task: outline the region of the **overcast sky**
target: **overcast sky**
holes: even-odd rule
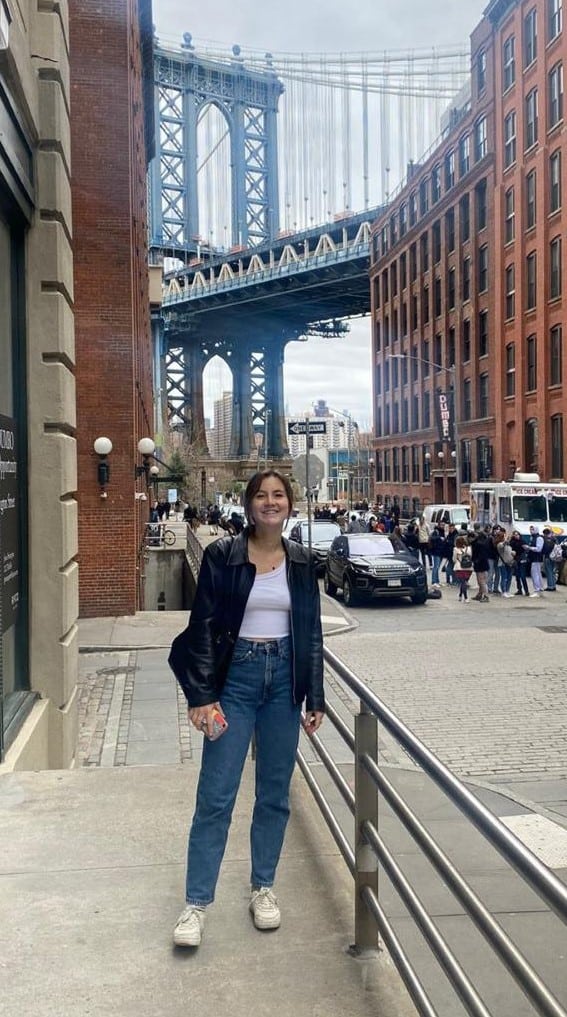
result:
[[[154,22],[158,35],[165,41],[180,41],[184,32],[191,32],[195,46],[213,42],[229,47],[233,44],[274,52],[359,52],[467,44],[470,33],[480,19],[489,0],[471,0],[449,4],[444,0],[359,0],[355,3],[346,3],[342,0],[326,0],[324,5],[314,0],[216,0],[214,5],[176,0],[153,0]],[[369,319],[352,321],[348,338],[329,340],[310,339],[307,343],[290,343],[286,351],[285,376],[286,401],[292,414],[301,414],[318,398],[326,399],[329,406],[341,410],[347,408],[363,427],[371,423],[371,367]],[[211,399],[220,397],[226,376],[221,369],[212,367],[205,379],[206,411],[210,413]]]

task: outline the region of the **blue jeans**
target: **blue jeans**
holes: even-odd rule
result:
[[[509,593],[512,579],[512,567],[502,562],[498,565],[498,569],[500,578],[500,588],[502,593]]]
[[[300,727],[300,707],[293,704],[291,670],[291,638],[287,638],[266,642],[238,639],[220,702],[228,722],[228,730],[215,742],[205,739],[195,809],[188,844],[186,899],[189,904],[204,906],[213,901],[233,810],[252,733],[256,735],[256,793],[251,829],[251,885],[272,887],[289,816],[289,787],[294,767]]]
[[[441,556],[434,554],[433,555],[432,575],[431,579],[432,585],[439,585],[439,570],[441,562]]]
[[[499,574],[497,564],[495,560],[489,559],[488,581],[487,584],[489,593],[499,593]]]
[[[546,584],[548,589],[551,590],[555,589],[556,585],[555,570],[555,566],[553,561],[548,557],[544,557],[544,568],[546,579]]]

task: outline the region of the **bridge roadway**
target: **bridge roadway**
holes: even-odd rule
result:
[[[164,287],[163,307],[168,345],[174,347],[178,339],[193,336],[201,340],[220,341],[242,337],[250,340],[280,337],[289,339],[308,334],[310,330],[334,335],[338,320],[368,313],[370,309],[370,291],[368,275],[370,260],[370,227],[382,209],[376,208],[297,233],[281,234],[272,243],[246,249],[233,248],[206,261],[196,262],[167,277]]]
[[[259,934],[247,914],[248,826],[253,794],[253,767],[247,763],[216,902],[208,917],[206,936],[198,952],[173,950],[170,931],[182,903],[186,831],[196,784],[200,747],[187,726],[185,707],[167,668],[166,655],[173,636],[185,623],[185,613],[158,612],[117,619],[89,619],[81,622],[81,695],[77,769],[61,772],[0,774],[0,821],[3,837],[0,872],[0,996],[5,1012],[30,1017],[181,1017],[190,1014],[271,1017],[412,1017],[413,1009],[387,956],[357,961],[346,952],[352,937],[352,881],[299,773],[294,780],[292,817],[276,885],[285,918],[278,933]],[[541,635],[541,603],[513,618],[511,602],[493,602],[481,617],[482,605],[459,606],[447,592],[442,601],[417,609],[384,605],[361,608],[348,617],[339,602],[323,598],[323,625],[333,651],[374,684],[379,660],[382,678],[375,689],[458,769],[458,741],[463,747],[464,770],[475,793],[532,845],[563,879],[567,874],[567,785],[564,710],[564,633]],[[386,738],[381,740],[381,764],[561,1000],[567,1004],[565,933],[534,894],[527,890],[424,777]],[[380,811],[382,833],[497,1017],[527,1017],[533,1012],[519,991],[499,972],[461,911],[385,808]],[[442,1017],[463,1015],[384,877],[382,902],[413,957]],[[324,728],[326,743],[350,782],[353,770],[348,754],[328,723]],[[349,724],[357,705],[331,680],[327,697]],[[560,627],[567,591],[561,587],[545,620]],[[540,770],[534,773],[530,712],[542,755]],[[352,819],[334,798],[333,803],[345,831],[352,837]],[[513,748],[503,698],[507,688],[513,708]],[[309,749],[303,747],[331,797],[333,790]],[[521,760],[520,723],[529,753],[527,764]],[[491,617],[494,634],[488,641],[490,660],[482,659]],[[553,723],[555,733],[546,746],[543,728]],[[476,771],[471,756],[482,747],[484,754]],[[460,647],[458,670],[453,669],[455,640]],[[520,640],[521,658],[514,658],[513,642]]]

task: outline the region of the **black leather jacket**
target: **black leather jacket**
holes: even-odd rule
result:
[[[206,705],[216,701],[224,684],[256,572],[255,566],[248,559],[248,535],[246,530],[235,538],[223,538],[206,547],[200,569],[197,589],[188,627],[174,639],[169,657],[169,663],[191,707]],[[294,704],[299,705],[306,699],[306,710],[324,711],[323,670],[323,645],[320,612],[320,598],[314,561],[309,551],[301,545],[282,538],[287,563],[286,568],[291,599],[292,678]]]

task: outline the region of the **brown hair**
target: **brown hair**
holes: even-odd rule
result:
[[[291,515],[293,504],[293,491],[289,479],[283,474],[277,470],[273,469],[265,469],[252,475],[247,484],[243,498],[245,512],[249,527],[253,528],[254,522],[251,516],[251,507],[253,499],[260,489],[264,480],[272,477],[278,480],[282,485],[285,491],[289,505],[289,515]]]
[[[458,536],[455,541],[455,546],[462,548],[468,546],[468,542],[465,536]]]

